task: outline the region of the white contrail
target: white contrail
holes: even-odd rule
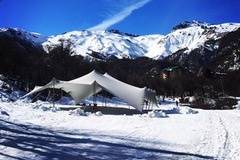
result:
[[[88,29],[89,30],[105,30],[111,26],[123,20],[130,15],[133,11],[138,9],[142,7],[146,4],[152,0],[142,0],[138,2],[125,8],[121,11],[115,15],[114,15],[110,18],[103,21],[99,24]]]

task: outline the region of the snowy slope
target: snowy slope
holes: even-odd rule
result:
[[[8,36],[16,38],[20,38],[21,40],[25,40],[32,43],[32,44],[36,45],[40,45],[47,40],[47,36],[44,36],[38,33],[34,32],[29,32],[22,29],[16,28],[0,28],[0,33],[4,34]]]
[[[63,34],[55,35],[48,37],[43,36],[37,33],[32,32],[28,32],[24,30],[16,28],[4,28],[0,29],[0,35],[2,33],[19,38],[23,40],[29,41],[33,44],[42,46],[47,53],[56,47],[63,44],[63,46],[70,46],[71,50],[71,55],[80,55],[86,57],[91,57],[94,53],[98,53],[100,57],[107,59],[113,57],[120,58],[131,58],[142,57],[144,56],[157,59],[166,57],[180,50],[185,49],[185,53],[188,53],[192,50],[201,46],[203,46],[206,41],[211,40],[215,40],[220,38],[227,33],[235,30],[240,27],[240,23],[227,23],[216,25],[211,25],[206,23],[202,23],[195,21],[191,22],[185,22],[178,25],[172,30],[172,32],[166,35],[161,35],[157,34],[153,35],[144,35],[140,36],[118,32],[108,31],[87,31],[89,30],[67,32]],[[216,48],[219,46],[215,46]]]
[[[203,46],[206,41],[211,39],[215,40],[222,37],[224,34],[235,30],[240,27],[240,24],[229,24],[229,23],[217,25],[210,25],[203,23],[204,24],[198,23],[194,23],[189,26],[189,27],[185,28],[181,28],[173,31],[164,37],[161,44],[159,45],[159,49],[161,52],[161,54],[156,54],[156,57],[161,56],[165,57],[179,50],[183,49],[187,49],[186,52],[187,53],[192,50],[201,46]]]
[[[198,110],[199,114],[169,114],[167,118],[154,118],[138,115],[131,116],[121,115],[112,115],[94,116],[96,115],[83,116],[69,115],[69,111],[59,111],[55,112],[33,109],[37,104],[33,104],[18,102],[14,103],[0,103],[0,124],[1,128],[0,133],[1,137],[0,142],[0,159],[27,159],[32,160],[55,159],[169,159],[173,160],[180,159],[219,159],[238,160],[240,156],[239,148],[240,132],[239,133],[240,124],[235,122],[240,121],[239,110]],[[161,107],[170,107],[174,104],[169,104]]]
[[[222,37],[226,33],[233,31],[240,27],[240,24],[236,23],[228,23],[217,25],[210,25],[210,24],[193,21],[194,22],[186,22],[187,26],[178,28],[174,30],[170,33],[164,36],[162,35],[153,35],[133,36],[129,36],[124,34],[120,34],[114,33],[107,31],[77,31],[69,32],[60,35],[49,37],[47,41],[42,44],[46,52],[48,52],[56,46],[62,43],[65,45],[70,45],[73,52],[72,55],[79,55],[86,56],[86,53],[90,53],[93,51],[100,53],[106,57],[114,56],[118,58],[133,58],[140,57],[144,56],[152,58],[163,58],[169,56],[177,51],[185,48],[187,53],[194,49],[204,45],[207,40],[213,39],[215,40]]]
[[[43,46],[46,51],[48,51],[55,47],[57,45],[61,44],[62,41],[65,45],[71,44],[71,48],[73,52],[72,56],[73,55],[79,55],[86,56],[86,53],[88,53],[92,51],[98,52],[102,54],[106,57],[115,56],[118,58],[134,58],[143,56],[147,52],[146,51],[145,47],[139,44],[138,43],[138,42],[134,37],[126,36],[109,32],[105,31],[75,31],[71,32],[68,32],[62,35],[60,35],[54,36],[49,38],[48,41],[43,43]]]

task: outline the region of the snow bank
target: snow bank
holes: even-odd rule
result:
[[[91,116],[89,115],[94,116],[101,116],[104,114],[100,111],[98,111],[95,113],[85,112],[85,111],[79,108],[72,110],[69,111],[69,115],[80,116]]]
[[[187,107],[180,107],[182,108],[178,108],[180,109],[179,112],[179,113],[184,114],[196,114],[199,112],[196,110],[191,109],[193,108]]]
[[[240,100],[238,100],[238,104],[237,104],[232,107],[240,110]]]
[[[166,113],[162,111],[158,111],[155,110],[148,112],[148,114],[147,114],[149,118],[163,118],[168,117]]]
[[[33,109],[39,109],[43,111],[50,111],[55,112],[59,110],[59,108],[55,106],[56,107],[54,107],[48,103],[40,101],[38,101],[34,104],[36,105],[33,105]]]
[[[32,107],[35,109],[41,109],[42,111],[46,111],[50,110],[50,108],[42,104],[36,104],[36,105]]]
[[[72,110],[69,111],[69,115],[82,116],[88,116],[88,114],[84,112],[85,111],[79,108],[76,109]]]
[[[104,114],[100,111],[98,111],[94,114],[97,116],[102,116]]]

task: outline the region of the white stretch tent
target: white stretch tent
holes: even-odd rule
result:
[[[25,97],[48,88],[52,88],[61,89],[68,93],[72,96],[75,101],[76,104],[80,102],[80,101],[97,93],[101,91],[101,90],[105,90],[114,95],[124,100],[129,104],[138,110],[141,111],[143,110],[145,100],[146,101],[150,102],[153,104],[157,105],[156,95],[155,91],[152,90],[145,87],[144,88],[140,88],[127,84],[116,79],[112,77],[106,73],[103,75],[99,73],[94,70],[90,73],[86,75],[76,79],[68,81],[61,81],[53,79],[53,80],[44,86],[37,86],[30,92],[26,95],[23,97]]]

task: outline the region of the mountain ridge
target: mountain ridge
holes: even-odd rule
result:
[[[47,37],[35,32],[28,32],[24,30],[16,28],[6,28],[0,29],[0,33],[6,33],[11,36],[20,37],[20,39],[28,41],[34,45],[41,46],[47,54],[48,53],[60,45],[70,48],[72,56],[77,55],[92,59],[96,59],[96,57],[91,55],[97,55],[103,59],[108,59],[114,57],[118,59],[127,58],[133,59],[139,57],[147,57],[155,59],[163,59],[181,50],[185,50],[184,53],[188,54],[193,50],[202,46],[207,47],[205,43],[210,40],[216,40],[228,33],[238,29],[240,27],[240,23],[225,23],[216,25],[212,25],[204,22],[194,21],[190,22],[186,21],[175,26],[171,32],[165,35],[156,34],[144,35],[137,35],[118,31],[120,30],[96,31],[89,31],[87,30],[66,32],[62,34]],[[216,49],[219,46],[215,46]]]

